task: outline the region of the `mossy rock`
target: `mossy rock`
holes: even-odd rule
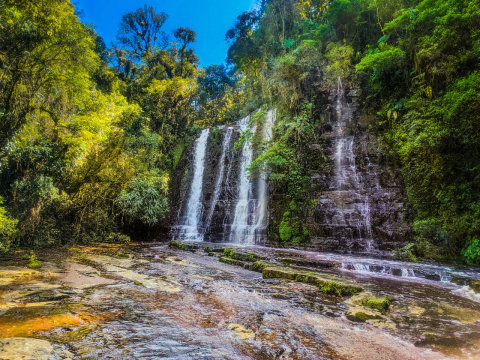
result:
[[[42,263],[41,261],[35,260],[36,261],[32,261],[28,264],[27,265],[28,268],[33,269],[37,269],[41,268],[43,264]]]
[[[130,258],[130,255],[126,253],[118,252],[114,255],[117,257],[122,258]]]
[[[242,253],[236,252],[234,249],[230,248],[225,248],[223,254],[224,257],[226,257],[239,260],[244,261],[254,262],[262,259],[263,258],[258,255],[250,252]]]
[[[260,261],[256,261],[256,262],[250,265],[249,270],[250,270],[262,273],[264,270],[265,269],[269,267],[271,265],[262,262]]]
[[[242,261],[234,259],[227,257],[220,257],[219,260],[221,262],[230,265],[239,266],[244,267],[245,265],[246,264]]]
[[[378,311],[382,314],[386,314],[392,301],[392,298],[388,297],[385,297],[381,298],[363,298],[360,302],[361,305]]]
[[[346,315],[347,319],[354,322],[365,322],[368,320],[378,320],[383,318],[379,316],[374,314],[369,314],[369,313],[357,311],[358,312],[347,312]]]
[[[288,258],[284,258],[280,259],[280,262],[284,263],[282,264],[290,265],[294,264],[296,261],[294,259]]]
[[[244,268],[245,269],[262,273],[264,269],[270,266],[269,264],[264,263],[260,261],[257,261],[253,263],[235,259],[233,259],[226,257],[221,257],[220,256],[219,261],[229,265],[239,266]]]
[[[180,243],[175,241],[171,241],[169,244],[169,247],[173,249],[187,251],[190,249],[188,245]]]
[[[358,294],[363,291],[363,289],[355,286],[347,285],[333,281],[331,281],[320,278],[318,274],[298,271],[291,269],[271,266],[264,269],[262,273],[264,279],[277,278],[287,279],[292,281],[305,283],[316,286],[325,294],[336,296],[352,296]]]

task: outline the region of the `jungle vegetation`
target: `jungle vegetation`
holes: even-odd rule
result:
[[[480,71],[480,2],[468,0],[264,0],[259,10],[242,13],[226,36],[231,43],[227,60],[245,77],[249,94],[248,104],[276,106],[279,114],[274,141],[253,164],[252,172],[266,167],[272,170],[269,180],[275,192],[288,195],[289,202],[282,203],[284,214],[276,225],[280,241],[308,242],[308,230],[303,219],[310,205],[311,175],[329,171],[326,158],[315,156],[310,149],[311,144],[324,145],[322,137],[325,131],[325,114],[330,101],[328,97],[340,77],[347,88],[359,90],[364,129],[376,135],[390,157],[401,168],[414,214],[413,220],[415,251],[419,257],[454,258],[461,255],[469,262],[480,262],[478,243],[480,236]]]
[[[368,130],[375,134],[402,171],[414,214],[415,248],[418,256],[462,257],[470,262],[480,262],[480,4],[478,0],[262,0],[257,9],[241,13],[225,37],[230,44],[226,65],[214,65],[201,70],[193,47],[197,34],[191,29],[180,27],[169,37],[162,29],[169,16],[147,5],[124,16],[118,28],[117,43],[108,48],[92,27],[81,22],[76,8],[68,0],[0,0],[0,252],[11,246],[37,247],[79,242],[102,241],[123,242],[142,234],[143,238],[156,233],[170,207],[169,196],[172,175],[190,135],[200,128],[231,122],[265,105],[276,107],[279,115],[272,144],[260,144],[260,155],[251,168],[253,174],[264,168],[271,170],[269,180],[274,191],[289,196],[283,207],[284,216],[276,225],[280,241],[308,242],[308,231],[302,220],[310,205],[311,175],[330,170],[326,156],[311,148],[312,143],[323,146],[329,96],[339,77],[348,88],[360,89],[360,103]]]
[[[224,66],[198,67],[198,59],[192,46],[197,34],[191,29],[181,27],[168,37],[162,29],[169,16],[147,5],[125,15],[119,25],[116,44],[108,48],[92,27],[83,23],[74,5],[68,0],[1,0],[0,5],[0,133],[0,252],[6,252],[10,246],[40,247],[97,241],[126,242],[140,232],[145,240],[157,232],[170,207],[168,197],[171,177],[193,126],[208,127],[234,117],[242,97],[239,88],[241,81]]]

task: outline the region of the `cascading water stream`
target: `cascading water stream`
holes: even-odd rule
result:
[[[209,129],[204,129],[195,143],[194,158],[194,166],[193,177],[187,204],[185,217],[181,218],[182,221],[179,227],[178,240],[198,241],[203,241],[203,236],[200,231],[199,226],[202,210],[201,196],[202,194],[206,152],[207,144],[210,131]]]
[[[235,212],[230,235],[229,242],[239,244],[255,244],[254,229],[249,223],[250,213],[250,201],[252,197],[252,183],[248,176],[248,168],[252,162],[253,158],[253,150],[251,140],[246,139],[242,151],[238,192],[235,208]],[[250,119],[250,117],[248,117],[239,121],[240,130],[243,132],[247,130]],[[254,134],[255,133],[256,127],[251,129]]]
[[[268,186],[266,182],[267,172],[263,172],[258,180],[258,202],[256,211],[258,215],[257,220],[255,227],[255,233],[260,232],[265,225],[265,219],[267,214],[268,192]],[[262,130],[263,141],[267,143],[271,141],[273,137],[273,127],[276,121],[276,109],[275,109],[268,112],[266,120]]]
[[[224,178],[225,160],[230,149],[230,145],[233,131],[234,128],[228,127],[222,144],[222,153],[219,162],[220,166],[218,174],[212,201],[207,219],[205,225],[205,231],[209,230],[211,223],[216,204],[218,202],[220,195]]]
[[[249,245],[253,245],[259,242],[258,239],[261,239],[263,230],[265,229],[265,222],[267,213],[268,193],[268,187],[265,178],[268,176],[266,172],[262,173],[260,177],[257,181],[257,187],[254,195],[254,185],[248,174],[248,169],[252,162],[254,154],[251,141],[248,138],[245,142],[242,153],[239,182],[234,217],[229,238],[229,242],[237,244]],[[276,119],[276,110],[271,110],[267,113],[265,121],[262,127],[262,139],[265,143],[271,141],[273,137],[273,129]],[[241,132],[247,130],[249,118],[239,122]],[[257,128],[256,125],[251,130],[254,134]]]
[[[348,134],[348,123],[352,117],[351,109],[349,109],[348,104],[342,102],[344,99],[344,90],[340,79],[338,79],[337,98],[336,112],[338,121],[336,133],[337,138],[336,142],[335,157],[335,185],[336,213],[333,218],[333,225],[357,229],[356,230],[355,238],[362,241],[366,250],[373,250],[375,246],[372,236],[370,218],[370,209],[368,196],[360,194],[363,187],[361,180],[357,172],[355,156],[353,149],[355,137]],[[352,239],[354,236],[353,231],[351,233]]]

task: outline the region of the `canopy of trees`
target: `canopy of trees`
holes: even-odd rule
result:
[[[329,166],[323,159],[312,159],[307,146],[313,142],[321,143],[323,114],[329,102],[327,97],[339,77],[351,88],[361,88],[361,105],[369,126],[382,141],[402,168],[410,200],[415,210],[414,225],[417,251],[422,255],[458,256],[462,247],[464,256],[474,253],[480,237],[480,155],[479,151],[480,117],[479,105],[480,63],[480,4],[476,0],[333,0],[329,1],[301,0],[265,0],[259,10],[242,14],[226,36],[231,42],[227,60],[246,78],[251,99],[246,103],[270,104],[278,107],[280,120],[276,128],[276,140],[253,165],[252,170],[267,167],[273,170],[270,181],[278,193],[286,190],[294,203],[309,203],[309,175]],[[301,207],[292,212],[286,204],[291,224],[297,226],[297,233],[302,234]],[[291,219],[298,215],[297,224]]]
[[[195,121],[202,126],[213,126],[223,120],[228,112],[235,113],[240,94],[235,76],[222,67],[198,69],[198,59],[192,46],[197,39],[194,30],[180,27],[169,38],[162,29],[169,16],[147,5],[123,16],[118,30],[117,43],[109,50],[95,31],[80,21],[74,5],[64,0],[40,1],[4,1],[0,2],[0,196],[0,251],[7,251],[10,246],[48,246],[71,242],[108,241],[122,242],[139,233],[145,238],[157,233],[159,225],[169,210],[168,192],[173,172]]]
[[[339,76],[347,87],[361,89],[361,105],[368,125],[402,168],[410,201],[415,210],[414,225],[418,251],[425,255],[434,253],[450,256],[462,255],[475,262],[480,236],[480,3],[473,0],[263,0],[258,9],[242,13],[225,36],[230,45],[226,65],[214,65],[201,70],[193,47],[197,35],[192,29],[181,27],[168,36],[163,29],[169,15],[147,5],[123,16],[114,45],[109,49],[93,29],[80,22],[74,6],[69,0],[2,0],[0,10],[0,251],[6,251],[10,245],[38,246],[102,240],[125,241],[136,234],[152,234],[169,209],[168,196],[171,177],[193,128],[229,123],[265,104],[278,107],[278,120],[272,144],[256,144],[260,155],[251,168],[252,174],[268,167],[274,192],[288,193],[289,204],[281,204],[290,215],[286,218],[298,241],[308,241],[308,233],[301,220],[310,203],[311,174],[329,171],[327,157],[311,149],[311,143],[323,146],[326,110],[332,100],[328,98]]]

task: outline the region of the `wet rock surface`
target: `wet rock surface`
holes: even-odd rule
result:
[[[479,358],[480,304],[474,300],[461,297],[441,282],[425,279],[416,281],[400,278],[375,276],[342,269],[338,258],[315,260],[312,254],[297,251],[261,248],[237,248],[227,251],[218,244],[187,245],[188,251],[173,249],[163,246],[130,249],[128,258],[110,255],[93,248],[82,248],[79,256],[66,258],[62,263],[51,267],[49,272],[34,271],[24,275],[21,267],[0,263],[0,301],[9,304],[0,316],[0,336],[6,338],[24,338],[46,340],[53,346],[52,359],[133,359],[137,358],[206,359],[473,359]],[[354,296],[333,295],[324,292],[319,284],[307,281],[311,277],[351,285],[364,290]],[[31,302],[31,291],[67,295],[40,302]],[[268,278],[272,267],[289,276]],[[380,305],[387,296],[392,299],[387,308]],[[73,280],[74,271],[78,271],[78,287]],[[221,262],[220,257],[237,261],[230,263]],[[92,275],[90,285],[84,279]],[[102,284],[96,277],[109,281]]]
[[[311,148],[329,156],[331,170],[329,174],[313,174],[312,181],[313,197],[316,203],[310,214],[306,216],[305,221],[310,233],[310,241],[304,244],[287,244],[287,246],[305,250],[346,253],[382,256],[391,256],[391,251],[405,246],[410,240],[412,229],[407,220],[411,214],[403,178],[398,166],[389,159],[388,150],[383,148],[362,123],[363,114],[356,104],[356,93],[345,91],[339,80],[339,88],[332,93],[330,113],[326,114],[328,129],[322,136],[327,140],[325,145],[312,144]],[[267,245],[273,247],[278,247],[278,237],[273,233],[279,230],[271,227]],[[274,204],[277,199],[271,199],[270,223],[274,223],[281,214],[274,209]]]
[[[5,338],[0,340],[0,360],[48,360],[53,353],[53,348],[48,341],[28,338]]]

